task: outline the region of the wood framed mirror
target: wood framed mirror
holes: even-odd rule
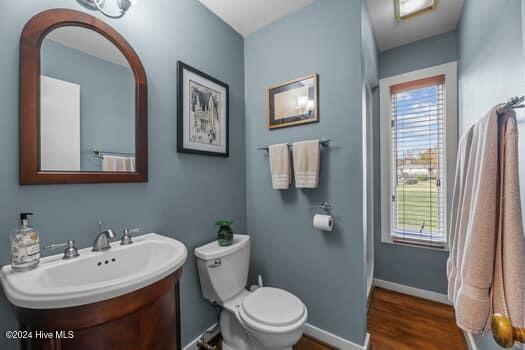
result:
[[[103,21],[79,11],[64,9],[55,9],[42,12],[31,19],[22,30],[20,43],[20,185],[138,182],[148,182],[148,151],[147,80],[144,68],[137,54],[124,38],[114,29]]]

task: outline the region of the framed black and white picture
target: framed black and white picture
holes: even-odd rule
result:
[[[225,157],[229,157],[229,86],[222,82],[184,63],[178,61],[178,82],[177,151],[181,153],[189,153]]]
[[[314,123],[319,121],[318,106],[318,74],[312,74],[312,75],[300,78],[273,86],[268,89],[268,128],[272,129],[310,123]]]

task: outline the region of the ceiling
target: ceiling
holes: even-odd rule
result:
[[[314,2],[316,0],[198,0],[227,23],[243,36],[246,36],[269,24]]]
[[[437,9],[433,11],[399,22],[395,19],[395,8],[393,0],[367,0],[367,4],[379,50],[383,51],[436,35],[452,31],[456,29],[461,15],[464,0],[439,0]]]
[[[92,56],[129,68],[129,63],[120,50],[109,41],[101,35],[94,31],[77,26],[64,26],[50,32],[45,39],[53,41],[70,48],[76,49]]]
[[[399,22],[395,19],[395,8],[393,0],[366,0],[379,50],[383,51],[436,35],[455,30],[459,21],[463,6],[464,0],[438,0],[438,6],[436,10]],[[245,37],[273,22],[313,3],[316,0],[198,0],[238,32]]]

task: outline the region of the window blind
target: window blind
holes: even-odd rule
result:
[[[444,96],[444,75],[440,75],[429,78],[413,81],[391,86],[392,112],[391,128],[392,132],[392,183],[391,230],[393,238],[399,240],[433,244],[443,244],[446,239],[446,187],[444,181],[446,172],[445,153]]]

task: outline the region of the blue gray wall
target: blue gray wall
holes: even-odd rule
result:
[[[522,47],[522,33],[521,0],[486,1],[466,0],[464,10],[458,31],[459,70],[460,116],[460,130],[461,134],[472,124],[481,118],[490,108],[496,104],[504,102],[510,97],[525,94],[524,58]],[[520,119],[520,155],[522,199],[525,186],[525,151],[525,136],[524,111],[517,111]],[[498,348],[490,336],[484,337],[475,337],[479,350],[490,350]]]
[[[372,88],[378,84],[379,72],[379,55],[371,21],[367,8],[365,0],[362,0],[361,15],[361,43],[362,63],[363,79],[365,83],[369,83],[371,88]]]
[[[361,85],[362,81],[361,56],[361,0],[320,0],[307,7],[245,38],[247,206],[247,227],[253,239],[251,277],[262,274],[267,284],[281,287],[299,296],[307,305],[309,312],[309,323],[357,343],[363,344],[366,328],[366,308],[363,241],[362,186]],[[321,176],[319,189],[313,190],[299,190],[293,187],[285,191],[277,191],[272,189],[267,153],[256,148],[270,144],[317,138],[332,138],[331,146],[321,152]],[[269,86],[317,72],[320,79],[320,122],[270,131],[267,127],[266,93]],[[312,228],[312,217],[315,211],[310,207],[326,200],[334,206],[335,228],[332,233],[322,233]]]
[[[80,135],[81,169],[85,171],[101,171],[101,160],[93,155],[93,148],[106,151],[135,154],[135,84],[133,74],[130,68],[107,61],[49,40],[43,40],[41,52],[41,71],[43,75],[70,82],[80,85]],[[106,40],[101,36],[99,40]]]
[[[219,218],[232,218],[237,232],[246,232],[244,129],[244,73],[243,38],[195,0],[173,0],[140,1],[120,20],[103,19],[119,31],[135,49],[142,61],[148,74],[149,92],[149,183],[139,184],[64,185],[54,186],[18,186],[18,85],[19,37],[24,24],[37,13],[50,8],[65,7],[86,11],[74,1],[43,0],[39,1],[0,1],[0,162],[0,229],[3,241],[0,250],[0,263],[9,263],[8,233],[17,225],[17,214],[25,209],[36,212],[33,223],[40,230],[43,243],[59,242],[74,238],[80,247],[90,246],[97,232],[97,221],[102,219],[108,226],[120,231],[125,227],[141,227],[147,232],[153,231],[176,238],[186,244],[190,253],[182,279],[182,331],[183,343],[187,343],[216,320],[215,310],[202,297],[192,252],[195,247],[215,238],[215,220]],[[180,59],[229,84],[230,88],[230,157],[226,159],[176,153],[176,62]],[[18,327],[11,308],[5,297],[0,297],[0,329],[12,329]],[[18,345],[0,337],[0,349],[15,349]]]
[[[446,261],[448,257],[448,252],[405,246],[381,243],[381,222],[379,213],[375,214],[375,278],[418,288],[446,294],[447,290],[446,267]],[[425,39],[380,53],[379,58],[379,69],[380,79],[457,60],[457,36],[455,31]],[[380,148],[379,131],[380,120],[379,113],[379,108],[375,108],[375,139],[374,145],[377,155],[375,161],[377,170],[381,167],[379,153]],[[380,173],[378,170],[375,174],[375,189],[380,188]],[[375,194],[378,209],[380,207],[380,194],[377,190]],[[376,92],[376,106],[378,106],[378,101]]]
[[[381,52],[379,56],[379,72],[380,78],[383,78],[405,73],[412,71],[450,62],[457,60],[457,33],[454,31],[446,33],[424,39],[392,49]]]

